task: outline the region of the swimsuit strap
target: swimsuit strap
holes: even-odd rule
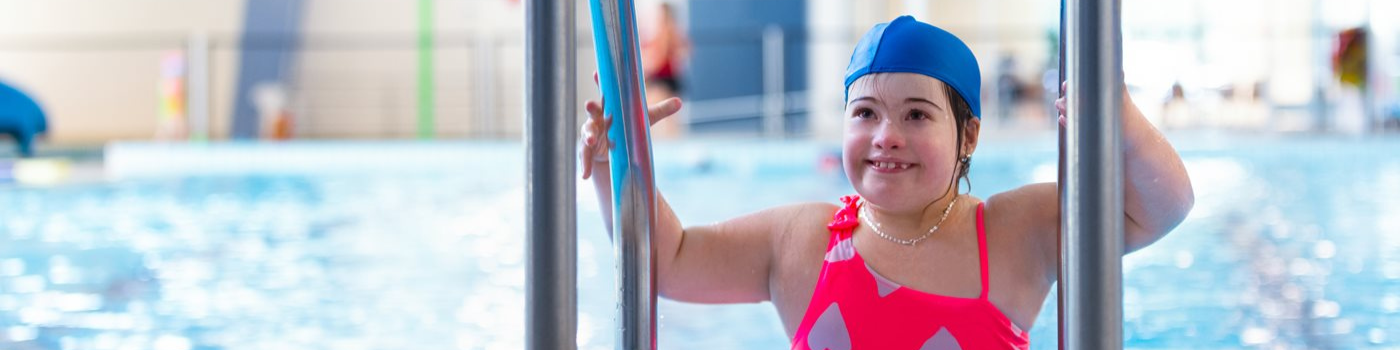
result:
[[[829,231],[833,233],[828,246],[828,251],[840,241],[851,237],[855,229],[859,224],[858,214],[861,203],[860,197],[855,195],[841,197],[843,204],[833,215],[832,219],[827,226]]]
[[[981,290],[979,299],[987,299],[989,294],[989,280],[988,257],[986,239],[983,216],[984,206],[985,203],[978,203],[976,215],[977,221],[977,229],[979,249],[980,276],[981,284]]]

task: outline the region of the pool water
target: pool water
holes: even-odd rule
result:
[[[110,181],[46,187],[0,186],[0,349],[521,349],[524,343],[524,171],[522,147],[496,143],[297,143],[190,146],[117,145],[107,150]],[[1152,349],[1317,348],[1384,349],[1400,347],[1400,197],[1400,140],[1193,135],[1174,138],[1188,165],[1198,198],[1187,222],[1158,243],[1124,258],[1125,335],[1127,348]],[[820,143],[726,142],[657,143],[657,184],[685,223],[713,222],[767,207],[801,201],[830,201],[852,192],[832,160],[838,146]],[[659,340],[662,349],[784,349],[788,342],[770,304],[699,305],[661,301]],[[579,348],[613,349],[614,263],[590,184],[579,183]],[[972,192],[981,197],[1054,176],[1053,138],[984,141],[973,161]],[[1031,332],[1033,349],[1055,349],[1055,297],[1052,293]]]

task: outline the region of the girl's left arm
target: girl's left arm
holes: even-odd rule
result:
[[[1142,248],[1162,238],[1185,218],[1194,204],[1193,188],[1181,158],[1169,142],[1144,116],[1128,95],[1124,86],[1123,97],[1122,143],[1124,168],[1124,197],[1125,227],[1124,245],[1125,253]]]
[[[1194,204],[1194,192],[1183,163],[1176,151],[1166,139],[1142,114],[1123,86],[1123,99],[1122,142],[1124,169],[1124,207],[1125,217],[1124,254],[1147,246],[1163,237],[1184,219]],[[1066,110],[1065,101],[1063,96],[1055,102],[1060,114],[1060,124],[1064,125]],[[1062,84],[1061,89],[1066,89],[1068,85]]]
[[[1148,122],[1126,92],[1124,87],[1122,138],[1124,180],[1124,254],[1140,249],[1162,238],[1185,218],[1194,204],[1194,192],[1183,163],[1176,151],[1161,133]],[[1060,251],[1060,215],[1058,185],[1055,181],[1028,185],[988,197],[988,208],[996,207],[993,215],[997,215],[999,228],[1011,232],[1023,232],[1036,241],[1042,254],[1039,260],[1047,286],[1055,281],[1059,273]],[[1062,126],[1065,122],[1065,101],[1063,97],[1056,101]]]

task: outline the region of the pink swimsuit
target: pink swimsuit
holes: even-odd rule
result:
[[[979,204],[977,210],[977,224],[979,248],[981,292],[977,298],[962,298],[927,293],[901,286],[879,275],[865,263],[853,246],[852,233],[858,225],[859,197],[854,195],[840,198],[846,205],[836,212],[828,227],[833,234],[813,296],[793,341],[793,350],[855,350],[878,349],[942,350],[959,349],[1029,349],[1028,333],[1020,329],[989,301],[986,237],[983,225],[983,205]]]

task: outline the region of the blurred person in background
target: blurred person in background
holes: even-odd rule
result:
[[[293,136],[293,117],[290,110],[290,94],[283,84],[276,82],[263,82],[254,86],[253,91],[254,106],[259,116],[260,126],[259,132],[260,138],[270,140],[290,140]]]
[[[1022,99],[1026,89],[1022,85],[1021,81],[1015,76],[1015,72],[1017,64],[1014,56],[1010,53],[1003,53],[1002,57],[998,65],[998,72],[996,88],[997,94],[999,121],[1003,123],[1008,122],[1014,114],[1014,108]]]
[[[1041,87],[1032,80],[1026,80],[1017,75],[1018,67],[1018,61],[1015,54],[1011,52],[1004,52],[998,64],[998,70],[995,88],[997,95],[998,113],[998,121],[1003,127],[1026,128],[1042,128],[1053,124],[1046,123],[1054,113],[1048,113],[1043,107],[1041,98],[1045,91],[1053,91],[1059,85],[1053,81],[1047,82],[1045,87]],[[1058,80],[1057,72],[1052,78]]]
[[[657,7],[650,36],[640,45],[648,104],[653,104],[681,94],[683,87],[683,82],[681,77],[682,65],[688,56],[690,48],[689,42],[676,20],[674,8],[670,3],[663,2]],[[684,134],[684,120],[678,116],[673,116],[651,127],[653,137],[666,138],[675,138]]]
[[[1190,125],[1192,117],[1191,105],[1186,98],[1185,91],[1180,81],[1174,81],[1171,87],[1169,96],[1165,100],[1163,104],[1163,110],[1160,125],[1166,128],[1183,128]]]
[[[33,156],[33,143],[37,137],[47,133],[48,127],[45,115],[39,105],[26,93],[0,80],[0,135],[9,135],[17,144],[20,157],[28,158]]]

